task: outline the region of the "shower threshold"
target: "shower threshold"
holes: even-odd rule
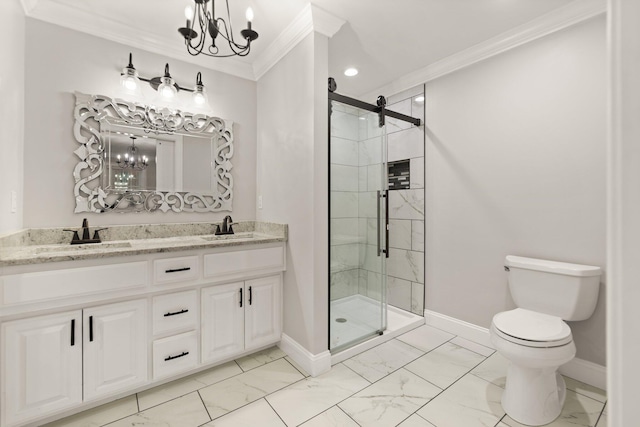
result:
[[[331,351],[331,364],[334,365],[392,339],[408,331],[425,324],[425,318],[390,305],[387,308],[387,328],[382,334],[374,333],[364,341],[344,349],[340,349],[339,342],[333,342],[335,348]],[[331,317],[333,335],[332,340],[336,339],[345,342],[349,341],[349,337],[344,335],[357,331],[360,323],[366,319],[353,318],[353,314],[357,312],[359,316],[367,316],[367,307],[379,307],[380,302],[368,297],[358,294],[331,301]],[[337,322],[336,319],[346,319],[346,322]],[[341,329],[334,329],[336,327]]]

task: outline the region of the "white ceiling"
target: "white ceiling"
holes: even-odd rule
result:
[[[255,80],[268,61],[265,57],[273,54],[275,45],[282,44],[283,37],[292,32],[291,26],[305,11],[310,3],[346,22],[330,41],[329,74],[337,79],[340,93],[360,95],[381,87],[398,78],[537,18],[567,4],[573,0],[229,0],[235,33],[246,26],[244,15],[247,6],[254,8],[255,18],[252,26],[261,36],[253,43],[251,54],[244,58],[216,58],[192,57],[187,54],[177,28],[184,25],[184,7],[192,1],[182,0],[21,0],[28,16],[88,33],[101,37]],[[349,66],[356,66],[360,71],[358,76],[350,78],[344,76],[342,71]],[[216,0],[216,11],[225,11],[224,1]]]

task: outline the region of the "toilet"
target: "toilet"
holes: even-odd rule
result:
[[[597,267],[513,256],[508,255],[505,262],[510,292],[518,308],[496,314],[493,318],[490,330],[490,339],[497,351],[509,361],[506,384],[502,397],[502,407],[510,417],[521,424],[536,426],[548,424],[560,415],[566,397],[566,387],[562,376],[557,372],[559,367],[573,359],[576,351],[570,328],[565,321],[579,321],[588,319],[594,311],[598,298],[601,269]]]

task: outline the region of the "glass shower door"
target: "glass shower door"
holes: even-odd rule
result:
[[[336,353],[380,333],[386,328],[386,253],[387,197],[386,138],[384,126],[379,127],[379,114],[331,100],[330,131],[330,284],[329,349]]]

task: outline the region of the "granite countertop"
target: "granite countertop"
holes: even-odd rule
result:
[[[183,251],[188,250],[283,242],[288,240],[288,225],[260,222],[246,221],[232,224],[235,234],[216,236],[213,233],[216,223],[167,224],[147,225],[114,226],[100,232],[102,243],[90,244],[70,245],[71,235],[62,228],[42,229],[28,229],[0,238],[0,267],[65,261],[95,259],[120,256]],[[90,227],[91,234],[98,227]]]

